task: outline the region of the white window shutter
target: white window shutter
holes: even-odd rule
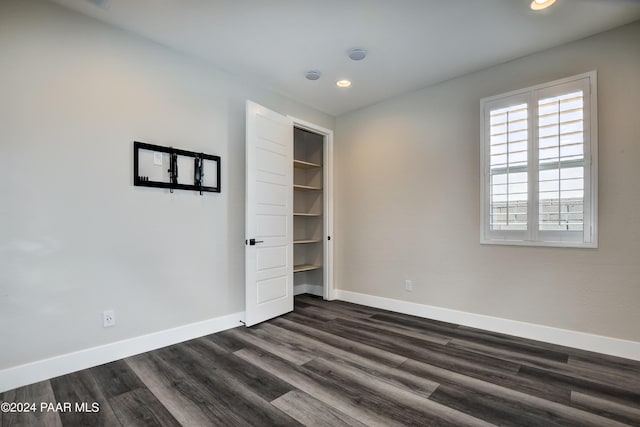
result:
[[[490,180],[490,200],[489,225],[491,230],[526,230],[528,221],[528,122],[528,107],[526,103],[514,105],[509,107],[490,110],[489,134],[490,140],[489,152]]]
[[[482,156],[481,243],[579,247],[597,247],[597,135],[596,72],[584,74],[481,100],[482,120]]]
[[[538,171],[539,230],[544,231],[584,231],[584,176],[585,172],[584,127],[584,95],[581,90],[538,100]]]

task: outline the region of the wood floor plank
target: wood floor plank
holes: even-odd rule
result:
[[[302,302],[296,302],[295,310],[307,310],[316,314],[317,315],[324,315],[327,321],[337,317],[359,319],[369,319],[373,313],[370,313],[343,307],[335,304],[325,304],[323,300],[309,299]]]
[[[336,363],[347,363],[369,374],[375,375],[382,380],[387,382],[397,387],[409,390],[416,394],[427,397],[438,387],[437,383],[425,379],[408,373],[396,368],[371,360],[367,358],[318,341],[308,337],[287,330],[278,326],[271,324],[263,324],[262,328],[279,342],[283,341],[297,345],[317,357],[321,357]]]
[[[324,300],[319,297],[308,295],[301,295],[305,298],[307,298],[310,300],[303,300],[315,304],[321,307],[334,306],[337,308],[345,309],[350,312],[355,312],[364,315],[371,316],[376,314],[385,313],[391,313],[387,311],[380,309],[338,300],[328,301]]]
[[[559,388],[565,388],[572,391],[576,391],[598,397],[599,396],[618,403],[640,409],[640,394],[618,386],[614,384],[605,384],[600,382],[596,382],[586,378],[575,377],[570,375],[559,373],[546,369],[537,368],[529,366],[522,366],[518,374],[519,377],[528,378],[535,378]]]
[[[127,363],[145,384],[148,388],[168,410],[180,424],[187,426],[215,426],[224,422],[228,425],[241,425],[244,420],[234,420],[227,410],[227,405],[218,404],[217,399],[211,395],[205,388],[190,380],[178,370],[168,365],[153,352],[127,358]]]
[[[639,361],[606,354],[598,353],[586,350],[543,342],[541,342],[541,345],[549,346],[549,348],[566,353],[575,360],[581,360],[612,369],[619,369],[623,371],[635,371],[636,374],[640,374],[640,363]]]
[[[237,328],[235,328],[212,334],[208,335],[203,338],[213,342],[220,347],[231,353],[232,353],[245,347],[246,343],[235,336],[233,331]]]
[[[298,313],[315,319],[321,321],[329,321],[334,319],[340,316],[340,314],[314,305],[302,303],[297,303],[294,310]]]
[[[449,323],[436,321],[398,313],[385,312],[372,316],[372,318],[405,325],[411,325],[417,328],[421,328],[426,331],[436,331],[449,336],[453,339],[459,339],[473,342],[484,343],[525,354],[536,355],[561,361],[568,355],[578,355],[589,358],[592,353],[586,351],[544,342],[517,337],[495,332],[487,331],[471,327],[454,325]],[[598,360],[599,354],[595,359]]]
[[[140,388],[144,388],[144,385],[129,367],[123,359],[117,361],[105,364],[88,369],[89,374],[91,374],[99,385],[104,395],[108,399]]]
[[[523,355],[527,355],[538,358],[552,360],[560,362],[567,362],[568,357],[568,353],[560,350],[557,346],[498,333],[483,331],[474,328],[459,326],[461,327],[453,327],[449,324],[441,322],[435,322],[428,319],[420,319],[412,317],[408,319],[395,314],[379,314],[371,317],[374,319],[396,324],[409,325],[419,330],[430,333],[438,333],[451,339],[459,342],[476,343],[483,345],[488,345],[495,348]]]
[[[445,337],[441,335],[427,334],[422,331],[418,331],[395,324],[389,324],[375,319],[367,318],[348,318],[349,322],[357,323],[370,330],[377,331],[382,331],[410,338],[414,342],[426,341],[432,343],[443,345],[447,344],[452,340],[448,337]],[[339,321],[340,318],[336,318],[335,321]],[[343,316],[342,319],[346,319]]]
[[[339,321],[332,321],[319,327],[325,331],[349,340],[357,342],[375,348],[403,355],[411,359],[426,361],[439,366],[459,372],[468,373],[480,376],[490,376],[497,372],[516,373],[521,366],[517,364],[496,358],[468,352],[425,341],[420,342],[383,331],[369,330],[346,320],[339,319]]]
[[[2,427],[11,427],[15,426],[26,427],[58,427],[63,425],[58,412],[54,406],[58,403],[51,387],[50,381],[46,380],[16,389],[4,392],[3,402],[35,404],[35,408],[27,411],[7,412],[3,414],[2,423]],[[54,405],[53,410],[49,410],[49,404]],[[41,404],[46,404],[43,410]]]
[[[625,366],[629,369],[635,369],[636,373],[640,373],[640,362],[614,356],[592,352],[585,350],[515,336],[464,326],[460,326],[457,330],[457,334],[464,334],[465,339],[472,340],[481,343],[489,343],[496,346],[502,346],[507,349],[511,347],[515,350],[525,353],[529,351],[535,354],[539,351],[544,352],[540,355],[544,356],[548,351],[566,355],[571,359],[580,359],[592,361],[597,364],[609,367]]]
[[[281,319],[279,318],[290,320],[314,328],[324,324],[328,321],[324,319],[319,319],[315,316],[311,316],[307,313],[301,311],[297,312],[293,311],[282,316],[276,319]]]
[[[585,409],[598,414],[634,426],[640,426],[640,409],[627,406],[602,398],[588,395],[583,393],[571,391],[571,401],[574,406],[583,409]]]
[[[378,349],[347,339],[337,336],[331,333],[316,329],[306,324],[303,317],[288,315],[275,319],[273,319],[271,323],[284,328],[319,341],[374,361],[391,366],[397,366],[407,360],[407,357],[391,352]]]
[[[282,426],[299,425],[296,421],[273,406],[265,400],[250,387],[237,380],[237,378],[217,366],[216,360],[203,353],[190,342],[185,345],[168,347],[157,351],[160,356],[177,370],[179,370],[202,387],[210,392],[211,398],[215,399],[221,404],[226,406],[226,411],[230,418],[243,420],[244,425],[259,425]]]
[[[295,348],[294,346],[278,344],[272,342],[266,337],[263,338],[259,332],[248,328],[237,328],[231,331],[233,335],[240,340],[245,342],[246,346],[256,346],[263,350],[268,351],[281,357],[284,359],[296,364],[301,365],[311,360],[312,356]]]
[[[631,378],[635,379],[637,383],[640,383],[640,363],[638,362],[620,358],[615,358],[611,356],[607,356],[600,359],[593,355],[589,357],[570,355],[567,363],[571,366],[577,366],[593,372],[599,372],[619,378]]]
[[[294,390],[270,402],[275,406],[305,426],[316,427],[366,427],[366,425],[328,405],[299,390]]]
[[[335,314],[328,312],[323,311],[307,304],[304,304],[298,307],[294,307],[294,313],[301,315],[315,322],[325,322],[336,318]],[[311,307],[311,309],[308,308]]]
[[[205,340],[198,339],[190,342],[190,348],[194,349],[201,357],[208,359],[208,363],[215,366],[215,369],[224,373],[227,377],[232,379],[245,386],[266,401],[270,402],[280,396],[289,392],[293,389],[289,384],[277,377],[270,374],[239,358],[233,354],[226,352],[212,343]]]
[[[405,425],[415,425],[446,422],[458,426],[475,426],[490,425],[481,420],[408,391],[394,386],[374,376],[363,372],[349,365],[337,363],[318,358],[304,365],[305,368],[346,388],[356,389],[367,395],[367,404],[374,406],[375,410],[389,418],[399,421]]]
[[[541,379],[519,377],[517,374],[497,372],[491,373],[476,371],[463,373],[465,377],[469,377],[483,382],[490,386],[498,386],[510,390],[541,398],[563,404],[568,404],[570,401],[570,390],[556,387],[545,382]],[[447,382],[447,376],[442,377],[437,375],[433,377],[426,371],[418,370],[414,372],[414,367],[409,364],[403,364],[403,368],[413,373],[438,382],[442,381]],[[461,373],[454,370],[445,369],[441,372],[460,374]],[[422,362],[426,366],[437,368],[438,367],[427,362]],[[459,380],[464,377],[456,377]]]
[[[421,329],[433,330],[437,330],[446,335],[458,330],[460,326],[456,324],[430,319],[389,311],[380,310],[376,313],[372,314],[371,317],[380,320],[393,323],[408,325]]]
[[[448,346],[503,359],[511,361],[515,363],[529,363],[534,365],[547,366],[554,364],[560,366],[561,364],[566,365],[569,357],[565,354],[543,350],[538,351],[534,353],[530,351],[518,351],[521,349],[510,346],[505,348],[505,346],[493,345],[490,343],[480,343],[476,341],[471,341],[463,339],[455,338],[449,341]]]
[[[443,348],[451,339],[432,338],[423,334],[407,332],[399,328],[381,326],[375,323],[349,319],[339,318],[326,323],[325,329],[336,327],[344,331],[352,331],[368,337],[377,337],[381,340],[392,342],[400,342],[420,347],[431,348]],[[516,363],[512,369],[517,369]]]
[[[188,355],[178,354],[178,345],[129,358],[127,362],[149,388],[167,408],[181,424],[199,426],[209,425],[246,426],[250,421],[255,422],[255,410],[241,411],[246,406],[252,406],[242,395],[242,388],[250,388],[251,393],[273,399],[293,389],[283,381],[264,372],[228,353],[207,340],[201,339],[188,342],[194,348],[204,350],[211,366],[203,367],[184,360]],[[268,406],[267,402],[257,401],[258,405]],[[206,374],[216,371],[211,375]]]
[[[547,372],[551,372],[559,376],[578,378],[593,383],[597,383],[605,386],[612,385],[617,389],[624,389],[632,395],[638,396],[638,401],[640,405],[640,375],[634,375],[620,376],[571,364],[561,364],[544,362],[538,364],[524,363],[521,365],[541,369]]]
[[[366,397],[358,393],[354,395],[349,391],[323,377],[268,353],[257,351],[253,349],[243,349],[234,353],[239,357],[283,379],[296,388],[308,394],[318,400],[358,420],[366,425],[374,427],[399,426],[404,424],[377,413],[369,406],[362,404],[367,402]]]
[[[478,393],[464,387],[451,384],[443,384],[429,397],[434,401],[446,406],[454,408],[491,423],[502,426],[521,427],[536,427],[540,426],[551,427],[566,425],[565,423],[557,422],[545,410],[527,406],[517,399],[506,399],[492,394]]]
[[[561,403],[568,403],[570,399],[569,389],[560,389],[552,387],[540,380],[532,379],[523,380],[515,375],[512,369],[505,373],[492,370],[479,370],[475,369],[462,371],[485,381],[525,393],[529,393],[535,396],[542,397]],[[436,325],[445,327],[453,333],[454,328],[449,324],[441,322],[435,322]],[[434,359],[424,358],[427,363],[434,363]],[[457,368],[449,366],[447,367],[455,372]],[[425,323],[431,323],[432,321],[425,319]],[[414,316],[404,316],[411,318]]]
[[[618,387],[640,395],[640,375],[634,375],[631,373],[625,376],[614,375],[609,372],[591,369],[578,365],[574,365],[558,361],[545,357],[534,356],[493,346],[480,344],[473,342],[463,342],[457,339],[453,339],[448,345],[449,346],[499,358],[508,361],[535,368],[539,368],[549,372],[565,376],[578,377],[594,382],[602,384],[614,384]]]
[[[109,402],[120,422],[124,426],[145,426],[180,427],[179,423],[148,389],[144,388],[137,388],[131,391],[119,394],[109,399]]]
[[[494,396],[511,402],[521,402],[524,408],[532,408],[539,412],[546,412],[553,418],[554,422],[563,425],[603,426],[622,426],[623,424],[570,406],[546,399],[542,397],[523,392],[448,370],[426,363],[408,359],[402,366],[409,371],[438,382],[442,385],[450,385],[463,387],[473,393],[483,394],[487,396]],[[522,418],[528,414],[527,410],[523,409]]]
[[[58,402],[68,402],[75,406],[84,404],[87,410],[82,410],[64,411],[59,414],[63,425],[78,426],[86,425],[111,427],[120,425],[120,424],[94,376],[89,373],[90,372],[85,370],[51,379],[51,383],[52,389]],[[93,412],[88,411],[89,407],[93,411],[94,402],[98,405],[98,412]]]

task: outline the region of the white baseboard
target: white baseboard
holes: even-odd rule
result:
[[[381,297],[341,290],[334,290],[336,299],[344,301],[435,320],[443,321],[505,334],[586,350],[619,357],[640,361],[640,342],[631,341],[535,324],[443,308]]]
[[[319,285],[301,284],[303,285],[298,285],[294,286],[294,295],[307,294],[315,295],[322,297],[323,295],[323,287]]]
[[[79,351],[0,370],[0,392],[2,392],[55,377],[117,360],[181,342],[229,329],[241,325],[245,318],[244,312],[236,313],[178,327]]]

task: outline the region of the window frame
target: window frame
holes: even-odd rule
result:
[[[480,244],[592,248],[598,248],[597,211],[598,202],[597,195],[598,158],[597,139],[597,71],[585,73],[481,99],[480,104],[481,143],[480,158],[480,210]],[[584,149],[584,166],[583,231],[547,231],[539,229],[539,212],[538,175],[539,171],[538,110],[538,100],[567,93],[578,88],[583,90]],[[491,230],[490,225],[491,212],[490,187],[490,111],[523,103],[527,103],[527,109],[527,229],[523,231],[503,230]]]

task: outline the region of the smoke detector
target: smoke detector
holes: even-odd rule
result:
[[[349,52],[349,58],[355,61],[363,60],[366,56],[366,50],[365,50],[361,48],[352,48]]]
[[[314,70],[310,70],[305,73],[305,77],[309,80],[317,80],[320,78],[321,74],[319,71]]]
[[[110,0],[85,0],[88,2],[103,9],[107,9],[109,1]]]

